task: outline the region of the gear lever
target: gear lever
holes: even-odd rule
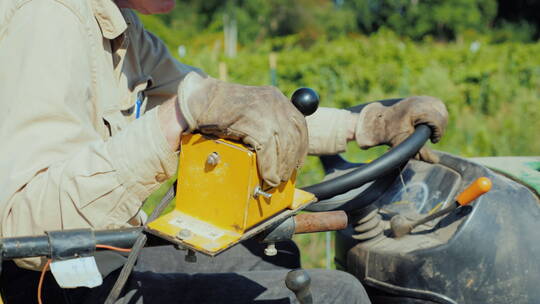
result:
[[[312,296],[309,287],[310,287],[311,279],[305,270],[301,269],[296,269],[288,272],[288,273],[285,279],[285,283],[288,289],[294,292],[297,300],[302,304],[312,304],[313,302]]]
[[[319,97],[317,93],[313,89],[309,88],[299,88],[292,94],[291,101],[296,108],[305,116],[308,116],[312,114],[317,110],[319,103]]]
[[[427,216],[417,221],[411,222],[401,215],[396,215],[391,218],[390,225],[394,236],[398,238],[408,234],[416,227],[420,225],[447,214],[456,209],[462,206],[468,205],[471,202],[491,190],[492,184],[491,180],[486,177],[480,177],[465,189],[456,199],[456,201],[445,208]]]

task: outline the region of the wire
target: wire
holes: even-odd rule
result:
[[[96,244],[96,248],[105,249],[116,251],[123,252],[131,252],[131,249],[127,248],[122,248],[106,245],[100,244]]]
[[[42,291],[42,287],[44,279],[45,274],[51,262],[51,259],[48,259],[41,272],[40,278],[39,280],[37,293],[38,303],[41,304],[42,304],[42,297],[41,299]]]
[[[41,272],[41,273],[38,285],[37,296],[38,300],[38,304],[42,304],[42,287],[46,271],[47,271],[50,265],[52,259],[48,259]],[[96,244],[96,248],[105,249],[122,252],[131,252],[131,249],[121,248],[113,246],[106,245],[100,244]]]

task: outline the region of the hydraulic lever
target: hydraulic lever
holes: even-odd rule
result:
[[[240,142],[195,133],[182,136],[177,179],[176,202],[173,210],[161,216],[152,216],[145,226],[145,231],[188,249],[187,261],[195,262],[195,251],[213,256],[264,230],[274,223],[291,216],[316,200],[313,194],[295,188],[296,170],[288,180],[283,182],[276,187],[267,187],[258,170],[256,151]],[[291,102],[303,115],[308,116],[316,111],[319,103],[319,97],[313,89],[301,88],[294,92]],[[146,235],[141,235],[137,240],[135,247],[107,299],[106,303],[115,303],[130,273],[137,255],[146,239]],[[269,254],[275,254],[275,248],[269,248]]]
[[[285,283],[288,289],[294,292],[295,295],[300,304],[312,304],[313,302],[312,296],[309,287],[310,287],[311,279],[305,270],[301,269],[297,269],[289,271],[285,279]]]
[[[314,195],[295,187],[296,169],[292,173],[291,178],[274,187],[270,187],[263,181],[257,165],[257,152],[241,142],[194,133],[182,136],[177,180],[176,203],[173,210],[149,222],[145,231],[165,239],[173,243],[207,255],[214,256],[240,242],[254,236],[274,224],[292,216],[316,200]],[[291,102],[305,117],[316,111],[319,103],[319,97],[314,90],[307,88],[300,88],[293,93]],[[276,248],[269,248],[268,253],[273,254]]]
[[[482,195],[490,191],[492,186],[492,183],[490,179],[486,177],[481,177],[476,180],[459,195],[454,202],[447,207],[421,219],[413,222],[409,221],[401,215],[396,215],[391,218],[390,225],[394,236],[398,238],[410,233],[415,227],[447,214],[459,207],[467,205]]]

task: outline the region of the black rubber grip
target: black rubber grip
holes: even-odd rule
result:
[[[48,235],[43,235],[41,236],[17,237],[0,239],[2,259],[7,260],[19,258],[46,256],[51,256],[51,247]],[[88,241],[94,242],[97,244],[107,245],[124,248],[131,248],[142,229],[140,226],[136,228],[127,228],[115,230],[99,231],[94,231],[94,238]],[[66,230],[62,232],[68,242],[71,237],[76,239],[79,234],[78,230]],[[159,242],[159,244],[165,244],[165,242]]]

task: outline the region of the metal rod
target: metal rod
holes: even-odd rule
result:
[[[294,217],[295,223],[295,234],[318,232],[340,230],[346,228],[348,223],[348,218],[346,212],[339,210],[341,211],[334,211],[315,213],[305,213],[299,214]]]
[[[416,227],[420,225],[428,222],[434,219],[449,213],[454,210],[461,205],[458,204],[460,203],[454,202],[449,206],[434,213],[423,218],[412,223],[412,228]]]

